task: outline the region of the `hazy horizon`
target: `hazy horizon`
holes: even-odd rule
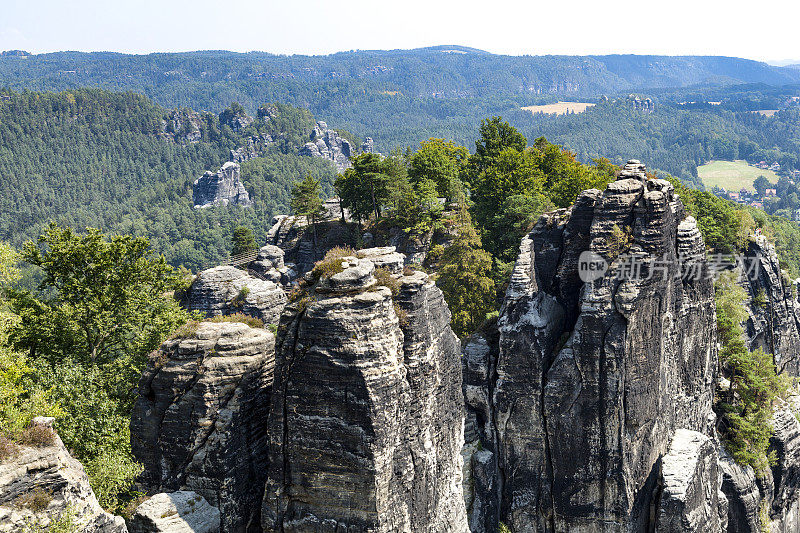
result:
[[[327,55],[343,51],[411,49],[447,44],[471,47],[502,55],[607,55],[612,54],[725,56],[752,59],[778,65],[800,63],[800,46],[794,36],[800,7],[773,0],[761,2],[757,13],[684,0],[645,5],[633,0],[615,0],[602,3],[578,1],[533,5],[529,2],[498,0],[487,9],[485,2],[448,0],[430,3],[422,0],[376,3],[358,0],[332,10],[330,2],[307,0],[301,10],[286,1],[234,0],[223,5],[211,0],[165,2],[145,0],[132,4],[109,4],[100,0],[77,0],[68,4],[57,0],[24,1],[8,0],[0,27],[0,50],[22,49],[33,53],[64,51],[106,51],[133,54],[219,50],[238,52],[259,51],[289,55]]]

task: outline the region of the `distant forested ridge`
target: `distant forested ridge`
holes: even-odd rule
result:
[[[240,53],[217,51],[131,55],[104,52],[92,53],[68,52],[34,55],[12,55],[0,57],[0,85],[14,89],[59,90],[90,86],[116,91],[129,90],[141,93],[169,108],[181,106],[218,113],[235,101],[252,113],[265,102],[281,102],[310,110],[315,116],[359,135],[374,137],[377,149],[385,153],[399,146],[414,145],[430,137],[446,138],[468,145],[477,136],[479,120],[492,115],[506,116],[522,106],[563,98],[580,99],[626,94],[630,92],[671,91],[677,88],[734,86],[741,84],[783,85],[800,83],[800,70],[736,58],[689,56],[505,56],[457,46],[441,46],[414,50],[344,52],[325,56],[286,56],[260,52]],[[534,139],[538,134],[515,116],[511,122]]]
[[[292,182],[310,174],[321,181],[328,192],[337,172],[328,161],[297,155],[298,144],[307,139],[315,120],[308,111],[282,105],[272,106],[251,124],[240,128],[232,118],[238,110],[234,107],[220,116],[183,109],[173,111],[162,107],[143,96],[132,93],[113,93],[96,89],[81,89],[58,93],[0,92],[0,229],[0,240],[16,245],[38,236],[50,220],[76,228],[95,227],[114,233],[147,236],[157,252],[163,253],[169,262],[195,270],[227,256],[232,232],[238,224],[252,228],[260,242],[273,214],[287,211]],[[242,163],[242,179],[255,205],[251,208],[194,209],[192,199],[192,182],[206,170],[215,170],[230,158],[230,150],[242,145],[248,137],[263,133],[275,137],[275,142],[263,149],[262,157]],[[187,139],[193,134],[200,139],[195,143]],[[192,127],[187,118],[195,120]]]

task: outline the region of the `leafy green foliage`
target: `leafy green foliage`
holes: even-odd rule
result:
[[[231,255],[234,256],[243,254],[254,250],[257,248],[252,229],[244,226],[239,226],[234,229],[231,244]]]
[[[411,156],[408,174],[409,178],[414,185],[424,180],[432,180],[435,185],[436,194],[441,197],[453,200],[463,193],[461,181],[461,176],[470,154],[465,147],[457,145],[451,141],[432,138],[421,143],[419,149]]]
[[[720,419],[719,427],[729,453],[739,464],[752,466],[757,471],[766,468],[773,459],[768,455],[769,439],[772,432],[772,404],[776,399],[788,397],[789,385],[786,377],[777,374],[772,355],[760,349],[750,353],[745,344],[741,322],[748,316],[744,306],[747,297],[745,291],[736,283],[736,272],[727,272],[720,276],[715,285],[718,336],[722,346],[719,355],[724,375],[731,381],[728,390],[718,390],[716,406]]]
[[[51,224],[36,244],[28,241],[23,249],[22,259],[44,271],[45,276],[40,288],[49,292],[50,296],[39,298],[27,292],[16,293],[13,308],[22,318],[12,331],[12,339],[18,349],[25,349],[35,357],[45,357],[54,362],[66,356],[82,362],[107,363],[131,353],[147,353],[156,347],[167,333],[187,320],[188,316],[174,301],[163,297],[164,293],[181,287],[186,282],[162,257],[150,258],[148,239],[128,236],[105,236],[99,230],[90,228],[85,235],[76,234],[70,229]]]
[[[389,177],[379,155],[367,152],[352,159],[352,166],[336,179],[335,186],[343,207],[349,209],[354,217],[360,221],[368,220],[373,212],[376,218],[380,218],[382,205],[389,199]]]
[[[452,314],[451,325],[455,333],[460,337],[464,337],[476,330],[494,308],[495,302],[495,284],[491,277],[492,263],[491,255],[481,248],[481,240],[471,223],[468,212],[464,209],[461,214],[461,222],[458,236],[450,247],[446,248],[439,263],[439,273],[435,283],[441,290]]]

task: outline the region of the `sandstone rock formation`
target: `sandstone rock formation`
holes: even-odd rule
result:
[[[233,266],[219,266],[200,272],[182,297],[182,303],[189,310],[202,312],[208,317],[238,313],[243,313],[261,319],[267,324],[277,324],[279,318],[287,299],[284,290],[275,282],[254,277]]]
[[[194,208],[204,208],[217,206],[238,205],[244,207],[253,205],[240,177],[240,166],[233,162],[227,162],[215,173],[208,171],[194,182],[193,187]]]
[[[123,519],[105,512],[98,503],[82,465],[69,454],[60,438],[55,434],[53,444],[45,447],[22,447],[11,457],[0,463],[0,532],[20,532],[30,525],[46,528],[54,521],[69,515],[82,533],[125,533],[127,529]],[[52,418],[34,419],[34,424],[52,428]],[[38,495],[45,500],[34,506],[33,499]]]
[[[248,271],[263,279],[268,280],[286,287],[290,286],[297,277],[297,273],[294,269],[294,264],[288,265],[284,263],[284,251],[280,248],[276,246],[268,244],[260,248],[256,260],[248,266]]]
[[[221,513],[223,533],[258,531],[260,503],[265,480],[267,447],[265,423],[269,410],[274,364],[274,335],[265,329],[253,329],[243,323],[216,323],[202,322],[195,331],[166,342],[152,356],[139,384],[138,396],[132,416],[131,427],[133,454],[146,468],[141,480],[149,491],[191,490],[201,495]]]
[[[775,354],[775,360],[779,369],[789,371],[792,375],[800,376],[800,304],[792,292],[791,283],[782,271],[774,246],[763,236],[757,236],[748,243],[743,268],[742,282],[750,297],[748,308],[750,315],[744,327],[751,351],[761,347],[765,352]]]
[[[348,159],[355,155],[355,151],[350,142],[342,137],[334,129],[329,129],[326,123],[319,120],[311,134],[311,139],[299,152],[300,155],[322,158],[330,161],[336,166],[337,170],[341,173],[352,165]]]
[[[218,533],[220,529],[220,511],[209,504],[202,496],[190,491],[179,491],[172,493],[160,493],[153,496],[138,506],[129,523],[129,533]]]
[[[461,486],[461,460],[463,405],[458,340],[448,326],[449,314],[440,292],[423,272],[398,277],[399,291],[393,301],[391,289],[376,285],[372,261],[352,257],[343,259],[343,270],[305,289],[308,294],[288,306],[281,320],[276,357],[276,373],[269,423],[269,472],[262,513],[264,531],[467,532],[467,525]]]
[[[667,454],[676,429],[687,429],[709,435],[715,418],[711,409],[716,357],[713,287],[709,278],[684,277],[676,257],[686,256],[705,268],[704,245],[694,220],[687,216],[670,183],[662,180],[646,180],[644,166],[632,160],[605,191],[584,190],[573,207],[544,215],[522,243],[498,323],[496,348],[477,348],[466,363],[478,369],[494,369],[485,386],[484,370],[464,382],[479,381],[467,401],[490,448],[496,446],[501,517],[515,531],[644,531],[654,526],[660,458]],[[611,265],[604,276],[583,283],[578,275],[583,252],[591,252]],[[613,242],[618,230],[630,237]],[[642,270],[638,276],[633,274],[633,264]]]
[[[711,437],[690,430],[680,429],[675,432],[668,453],[662,459],[663,486],[658,508],[656,531],[660,533],[698,533],[727,530],[728,503],[726,497],[720,492],[721,480],[716,443]]]

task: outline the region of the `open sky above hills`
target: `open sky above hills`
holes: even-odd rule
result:
[[[800,58],[800,47],[796,38],[796,22],[800,16],[800,4],[776,0],[763,0],[756,8],[740,9],[731,3],[684,0],[645,2],[634,0],[543,2],[500,0],[490,3],[467,0],[413,0],[377,2],[366,0],[337,3],[326,0],[307,0],[299,4],[282,0],[232,0],[224,3],[213,0],[140,0],[136,2],[108,2],[104,0],[37,0],[5,0],[0,28],[0,50],[22,49],[37,53],[62,50],[113,51],[139,53],[217,49],[237,51],[257,50],[278,53],[326,54],[344,50],[409,48],[454,43],[503,54],[593,54],[626,53],[678,55],[727,55],[785,64]]]

